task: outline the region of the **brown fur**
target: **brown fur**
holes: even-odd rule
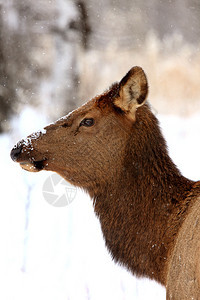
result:
[[[200,197],[197,196],[200,194],[200,183],[198,182],[194,188],[194,192],[198,198],[190,208],[187,217],[183,223],[182,227],[180,228],[174,249],[170,259],[170,261],[167,278],[167,299],[172,300],[200,299],[200,212]],[[191,196],[194,197],[194,194]]]
[[[194,182],[183,177],[168,155],[166,144],[159,127],[158,121],[145,101],[148,91],[146,76],[141,68],[133,67],[120,83],[113,84],[110,90],[90,101],[67,116],[46,127],[46,134],[31,135],[28,142],[20,141],[11,154],[14,159],[22,164],[27,164],[27,169],[37,171],[42,169],[54,171],[58,173],[74,185],[84,188],[90,195],[93,200],[95,212],[99,218],[106,244],[114,260],[125,266],[137,276],[145,276],[156,280],[162,284],[169,286],[170,292],[178,293],[170,279],[176,280],[176,274],[172,270],[177,261],[179,245],[184,249],[185,245],[181,233],[188,225],[185,221],[192,215],[192,208],[200,193]],[[80,126],[80,122],[86,118],[93,118],[95,122],[91,127]],[[20,153],[14,156],[16,149],[21,149]],[[187,265],[187,255],[185,254],[185,264]],[[194,259],[192,267],[196,267]],[[178,299],[175,295],[173,299]]]

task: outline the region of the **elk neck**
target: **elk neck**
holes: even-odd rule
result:
[[[102,184],[100,182],[94,192],[89,192],[94,201],[94,208],[96,213],[100,220],[101,225],[106,244],[114,260],[125,266],[136,275],[149,277],[158,281],[165,285],[166,279],[167,266],[170,254],[174,246],[176,235],[183,221],[190,202],[186,199],[192,188],[193,182],[183,177],[168,155],[166,144],[159,127],[157,119],[152,113],[147,104],[140,109],[138,109],[136,121],[133,126],[126,144],[123,161],[119,163],[119,170],[107,184]]]

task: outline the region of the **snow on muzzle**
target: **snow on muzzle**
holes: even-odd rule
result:
[[[37,172],[44,169],[47,164],[48,166],[47,160],[48,160],[46,156],[41,154],[36,148],[35,150],[34,144],[37,145],[37,140],[46,132],[42,131],[38,131],[38,132],[32,134],[27,137],[27,138],[20,141],[14,146],[10,153],[10,155],[13,161],[18,162],[22,168],[28,171],[33,172]]]

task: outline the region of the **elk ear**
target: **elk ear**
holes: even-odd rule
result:
[[[131,69],[120,82],[119,85],[119,97],[115,99],[114,104],[120,108],[122,110],[127,113],[130,118],[134,120],[135,120],[135,113],[137,108],[145,103],[146,98],[148,93],[148,85],[146,76],[142,68],[136,66]]]

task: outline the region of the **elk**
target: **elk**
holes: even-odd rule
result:
[[[89,101],[79,108],[46,127],[40,132],[35,133],[20,141],[11,151],[11,158],[18,163],[26,170],[34,172],[45,170],[55,171],[73,185],[83,188],[90,196],[93,201],[94,210],[99,219],[106,245],[114,260],[124,266],[137,276],[142,276],[153,279],[167,287],[167,299],[200,299],[199,237],[200,227],[199,217],[200,183],[184,178],[169,156],[165,140],[160,130],[158,121],[146,100],[148,93],[148,85],[146,76],[141,67],[133,67],[123,78],[119,83],[115,83],[105,92]]]

